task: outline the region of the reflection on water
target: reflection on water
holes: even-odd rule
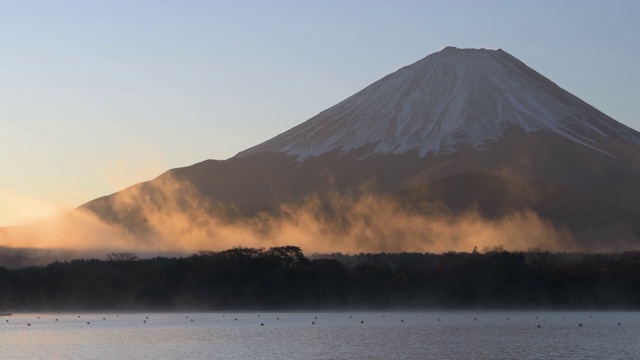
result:
[[[627,359],[640,358],[640,312],[524,312],[452,311],[448,312],[320,312],[298,313],[226,313],[46,314],[18,314],[0,319],[0,358],[15,359],[45,358],[50,359],[131,358],[174,359],[284,359],[460,359],[464,358],[507,359]]]

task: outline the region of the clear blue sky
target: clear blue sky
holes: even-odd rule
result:
[[[572,93],[626,125],[640,130],[640,1],[537,0],[533,1],[400,1],[351,0],[337,1],[118,1],[55,1],[1,0],[0,5],[0,157],[0,225],[24,223],[58,211],[68,210],[92,199],[154,177],[171,168],[189,165],[207,159],[224,159],[295,126],[383,76],[446,46],[498,48],[504,49]]]

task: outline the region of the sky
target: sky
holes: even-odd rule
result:
[[[1,0],[0,5],[0,183],[0,226],[26,224],[57,215],[91,200],[153,178],[172,168],[187,166],[208,159],[225,160],[304,121],[382,77],[449,45],[464,48],[502,48],[573,94],[629,127],[640,129],[640,1],[539,0],[427,1],[334,0],[256,1],[143,1],[121,0],[63,1]]]

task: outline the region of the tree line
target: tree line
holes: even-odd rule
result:
[[[186,257],[158,257],[140,260],[134,253],[111,253],[104,259],[81,259],[15,269],[0,268],[0,301],[8,311],[130,310],[143,309],[172,310],[225,310],[370,309],[489,308],[512,309],[545,308],[613,308],[640,309],[640,252],[588,254],[584,253],[553,253],[536,249],[510,252],[499,248],[471,252],[372,254],[330,254],[305,256],[300,248],[293,246],[265,248],[235,248],[219,252],[205,251]]]

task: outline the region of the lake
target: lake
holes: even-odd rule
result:
[[[640,359],[640,312],[560,311],[481,311],[377,312],[319,312],[136,313],[24,313],[0,318],[0,359],[113,359],[118,358],[181,359],[491,359]]]

